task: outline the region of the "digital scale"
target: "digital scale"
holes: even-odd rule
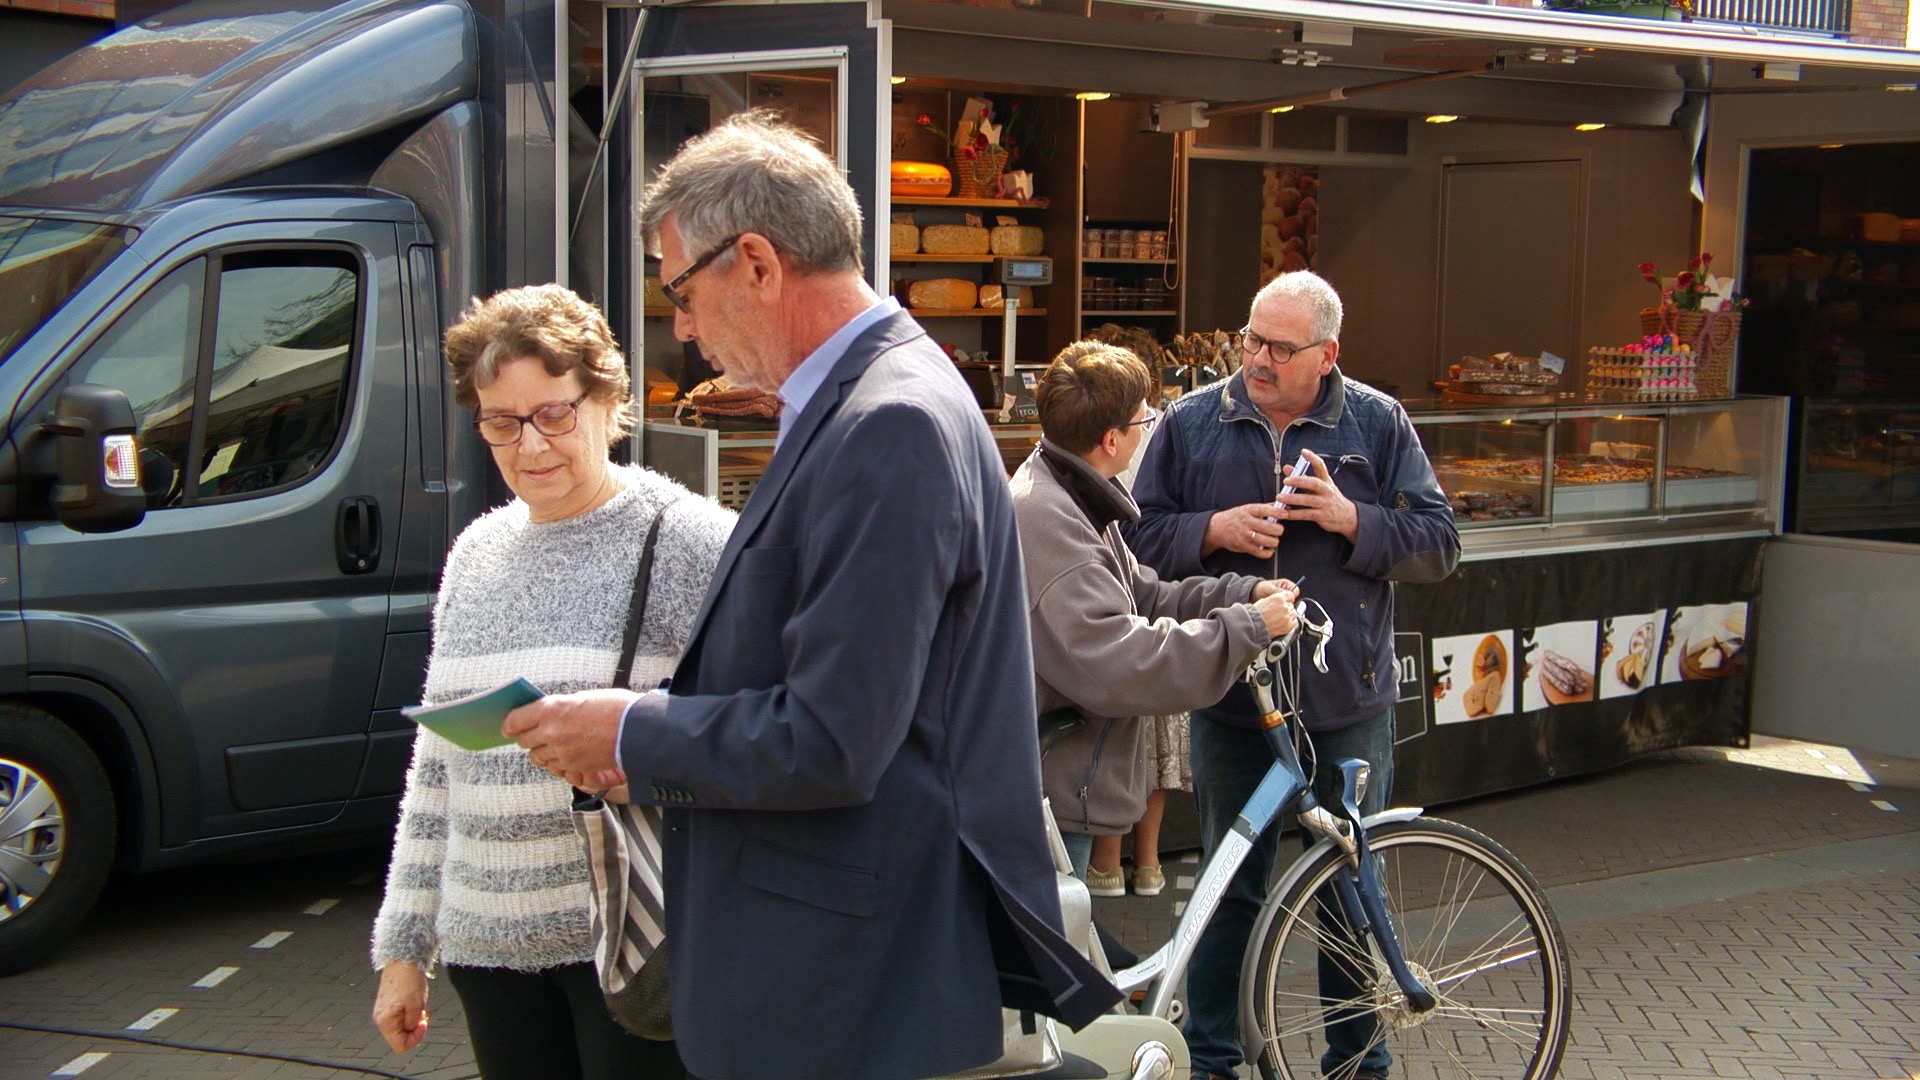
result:
[[[1016,415],[1020,400],[1024,396],[1030,409],[1032,372],[1025,373],[1028,385],[1023,385],[1015,370],[1015,334],[1019,303],[1012,288],[1048,285],[1053,282],[1053,259],[1046,256],[1003,256],[995,260],[993,275],[997,282],[1008,289],[1004,304],[1001,350],[1002,362],[1001,374],[1003,398],[1006,404],[1002,411],[1003,420],[1023,419],[1030,420],[1037,417]]]

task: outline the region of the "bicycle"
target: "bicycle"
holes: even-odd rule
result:
[[[1562,929],[1532,875],[1504,847],[1462,824],[1423,816],[1421,808],[1392,808],[1362,819],[1358,810],[1371,767],[1356,758],[1340,761],[1344,794],[1332,812],[1318,804],[1287,718],[1297,687],[1299,656],[1289,651],[1303,630],[1271,644],[1247,670],[1276,761],[1205,865],[1173,935],[1158,951],[1113,976],[1144,1016],[1177,1022],[1175,995],[1197,943],[1231,879],[1260,837],[1290,808],[1302,828],[1317,839],[1273,883],[1249,939],[1241,976],[1242,1043],[1263,1080],[1346,1080],[1359,1070],[1354,1060],[1323,1068],[1324,1032],[1329,1019],[1374,1018],[1372,1042],[1386,1041],[1395,1078],[1498,1077],[1504,1080],[1545,1080],[1555,1075],[1566,1042],[1571,1005],[1570,965]],[[1350,971],[1361,991],[1349,1000],[1329,1001],[1320,997],[1317,954],[1323,950]],[[1304,631],[1318,637],[1314,662],[1322,673],[1331,619]],[[1292,663],[1290,682],[1275,668],[1284,657]],[[1169,1067],[1122,1074],[1164,1077]]]

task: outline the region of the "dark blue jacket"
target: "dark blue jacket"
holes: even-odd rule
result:
[[[674,1023],[680,1054],[692,1074],[732,1080],[883,1080],[946,1075],[992,1061],[1002,1053],[1002,1005],[1048,1013],[1080,1028],[1113,1005],[1121,995],[1066,939],[1043,815],[1027,598],[1012,499],[1001,456],[956,368],[908,315],[894,312],[859,335],[783,438],[723,551],[670,694],[637,702],[622,729],[621,750],[633,798],[666,806],[665,881]]]
[[[1320,395],[1311,411],[1280,434],[1248,398],[1240,374],[1177,399],[1145,452],[1132,489],[1142,517],[1122,531],[1139,559],[1167,579],[1230,572],[1304,580],[1303,594],[1323,605],[1336,627],[1325,676],[1302,664],[1301,709],[1308,730],[1335,730],[1387,710],[1398,696],[1393,647],[1392,582],[1432,582],[1446,578],[1458,564],[1460,542],[1453,515],[1411,422],[1398,401],[1343,375],[1337,367],[1323,379]],[[1240,504],[1273,500],[1280,486],[1282,465],[1292,465],[1304,448],[1324,457],[1338,487],[1358,508],[1357,544],[1308,522],[1290,521],[1271,560],[1225,550],[1201,559],[1202,542],[1212,513]],[[1244,684],[1236,684],[1218,710],[1254,721],[1254,702]]]

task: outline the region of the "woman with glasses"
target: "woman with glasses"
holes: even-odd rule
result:
[[[447,353],[458,403],[475,411],[474,424],[515,498],[464,529],[448,556],[436,607],[423,699],[429,704],[455,700],[524,676],[550,694],[609,687],[620,657],[637,567],[650,532],[659,530],[629,686],[652,689],[673,672],[733,524],[734,514],[655,473],[609,462],[611,443],[631,430],[628,370],[600,311],[562,286],[544,285],[509,290],[474,304],[447,336]],[[591,960],[587,869],[569,816],[573,793],[514,744],[482,751],[465,751],[423,727],[417,734],[384,900],[374,928],[373,963],[382,975],[373,1020],[396,1053],[412,1050],[426,1037],[427,978],[440,965],[462,1001],[477,1066],[485,1079],[661,1080],[685,1076],[672,1043],[645,1041],[618,1028],[606,1009]]]
[[[1120,523],[1136,521],[1140,513],[1119,477],[1158,416],[1145,402],[1154,382],[1146,364],[1128,349],[1084,340],[1063,349],[1043,374],[1035,393],[1043,439],[1011,480],[1026,575],[1039,710],[1076,709],[1089,723],[1053,744],[1042,761],[1042,781],[1078,876],[1086,877],[1094,836],[1129,833],[1141,817],[1154,782],[1144,757],[1151,730],[1141,717],[1180,712],[1216,701],[1269,641],[1292,630],[1297,590],[1292,583],[1235,574],[1164,583],[1137,562],[1118,531]]]

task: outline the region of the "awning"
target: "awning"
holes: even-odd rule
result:
[[[1688,91],[1721,94],[1795,94],[1871,90],[1920,81],[1920,54],[1791,33],[1713,22],[1669,22],[1434,0],[1164,0],[1094,3],[1091,16],[1050,9],[1051,3],[1009,10],[921,0],[883,0],[882,13],[894,23],[894,72],[1025,89],[1097,89],[1161,100],[1231,103],[1320,98],[1352,110],[1411,114],[1434,111],[1501,119],[1667,126]],[[1465,70],[1465,77],[1415,83],[1416,77]],[[1920,94],[1914,94],[1916,130],[1920,130]]]

